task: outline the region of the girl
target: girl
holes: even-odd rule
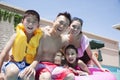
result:
[[[86,65],[87,64],[84,64],[81,60],[77,59],[78,53],[77,49],[72,45],[68,45],[65,49],[65,57],[67,64],[69,68],[69,69],[73,71],[74,74],[75,72],[75,75],[86,75],[90,74],[90,72]],[[82,63],[82,64],[81,65],[81,63]],[[84,72],[83,73],[83,71],[84,71]]]

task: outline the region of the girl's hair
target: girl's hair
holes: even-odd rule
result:
[[[83,25],[83,20],[82,19],[77,17],[73,17],[72,21],[70,22],[76,21],[76,20],[80,22],[82,27]]]
[[[38,20],[39,23],[40,19],[40,16],[38,12],[34,10],[29,10],[25,11],[25,12],[22,19],[26,18],[28,15],[35,15]]]
[[[69,49],[73,49],[77,52],[75,53],[78,53],[78,51],[76,47],[74,45],[70,44],[65,48],[65,53],[66,55],[66,50]]]

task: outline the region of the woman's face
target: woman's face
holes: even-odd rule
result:
[[[82,31],[82,27],[80,22],[76,20],[77,21],[73,21],[70,26],[70,32],[69,33],[75,36],[80,35],[78,34]]]
[[[67,48],[65,55],[67,62],[71,63],[72,64],[76,62],[77,54],[75,50],[71,48],[69,48],[68,50]]]
[[[37,20],[36,16],[32,15],[28,15],[30,16],[25,17],[22,22],[25,28],[25,31],[28,33],[32,33],[38,28],[39,24],[38,19]]]

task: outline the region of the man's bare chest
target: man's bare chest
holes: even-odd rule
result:
[[[46,52],[54,53],[55,52],[62,48],[62,44],[61,41],[56,39],[56,40],[49,38],[47,38],[47,39],[43,41],[44,46],[43,47],[43,51]]]

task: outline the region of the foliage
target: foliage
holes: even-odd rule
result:
[[[21,22],[22,16],[19,14],[6,10],[0,9],[0,21],[3,21],[1,20],[6,21],[7,21],[11,22],[13,18],[14,22],[14,28],[15,28],[17,24]]]
[[[22,16],[18,14],[15,14],[14,17],[14,26],[16,27],[17,24],[21,22]]]

